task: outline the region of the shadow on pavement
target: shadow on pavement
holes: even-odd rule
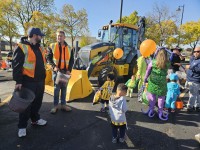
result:
[[[166,149],[175,150],[179,149],[182,150],[186,150],[190,148],[194,149],[198,149],[198,144],[195,140],[181,139],[176,139],[168,135],[169,131],[165,133],[157,131],[157,126],[162,126],[163,124],[170,123],[170,121],[166,122],[161,121],[158,119],[150,119],[138,111],[129,111],[127,114],[128,127],[129,129],[127,132],[127,142],[123,144],[113,144],[111,141],[112,137],[111,133],[111,129],[107,113],[100,113],[97,109],[100,105],[94,106],[89,105],[86,103],[79,103],[77,101],[69,105],[73,108],[72,112],[65,113],[67,112],[58,111],[57,114],[53,115],[49,113],[52,106],[52,102],[44,102],[41,109],[41,118],[47,119],[48,123],[45,127],[36,127],[29,124],[27,128],[27,137],[21,139],[17,137],[17,130],[18,114],[10,111],[7,105],[1,107],[0,112],[0,138],[1,140],[0,149],[4,150],[5,149],[13,150],[17,149],[24,150],[31,150],[35,149],[40,150],[56,150],[54,149],[61,150],[65,149],[74,150],[98,150],[127,149],[157,150]],[[180,115],[180,121],[185,116]],[[145,122],[142,126],[139,122]]]

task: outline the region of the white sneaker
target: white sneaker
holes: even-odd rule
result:
[[[27,136],[26,135],[26,128],[21,128],[23,129],[19,129],[18,132],[18,136],[19,138]]]
[[[36,125],[43,126],[47,124],[47,121],[42,119],[39,119],[38,121],[30,123],[33,125]]]
[[[112,138],[112,143],[117,143],[117,138]]]
[[[119,142],[122,143],[126,142],[125,141],[125,139],[123,138],[119,138]]]
[[[200,133],[195,135],[195,139],[200,143]]]

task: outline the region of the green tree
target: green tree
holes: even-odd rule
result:
[[[18,26],[17,28],[16,23],[13,17],[10,13],[9,9],[12,5],[13,8],[15,5],[15,3],[11,0],[7,0],[5,4],[5,1],[0,1],[0,31],[1,37],[5,40],[9,42],[10,46],[10,50],[14,50],[12,48],[13,44],[11,43],[13,43],[13,39],[19,37],[20,35],[18,33]]]
[[[147,18],[146,31],[146,32],[145,36],[155,41],[158,45],[163,46],[165,45],[170,46],[176,42],[177,42],[176,38],[174,38],[177,33],[177,29],[176,22],[177,18],[176,14],[171,13],[169,12],[169,8],[166,6],[158,6],[156,3],[153,8],[153,10],[151,14],[150,12]]]
[[[186,23],[181,26],[181,35],[182,33],[181,38],[182,36],[181,40],[184,44],[188,44],[190,45],[192,49],[196,49],[195,48],[200,40],[200,20],[196,21],[198,22],[193,21],[189,22]]]
[[[56,16],[53,14],[45,14],[38,11],[34,11],[31,20],[24,25],[26,29],[27,29],[32,26],[40,28],[45,35],[45,36],[42,41],[43,45],[46,46],[50,43],[55,42],[56,40],[56,30],[60,27],[55,24],[55,22]]]
[[[76,37],[79,36],[84,35],[87,31],[88,33],[88,16],[86,10],[84,9],[78,10],[76,13],[72,5],[69,5],[65,4],[62,9],[60,16],[60,20],[59,21],[63,27],[66,33],[66,35],[70,37],[71,39],[71,46],[74,47],[73,43],[74,43]]]
[[[79,42],[80,47],[83,47],[92,43],[89,37],[90,36],[84,35],[81,37],[80,44]]]
[[[138,13],[139,12],[135,11],[133,12],[128,16],[126,16],[122,17],[121,22],[122,23],[127,23],[135,25],[137,24],[139,19]],[[116,22],[118,23],[121,21],[119,20]]]
[[[9,10],[11,15],[14,16],[15,19],[20,26],[21,27],[25,30],[23,31],[26,32],[26,23],[30,22],[33,16],[33,13],[36,11],[41,12],[45,14],[48,14],[52,10],[54,2],[54,0],[12,0],[15,4],[14,6],[10,6]],[[3,1],[5,0],[1,0]]]

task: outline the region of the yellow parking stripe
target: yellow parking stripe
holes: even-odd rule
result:
[[[9,96],[4,100],[0,103],[0,107],[6,104],[6,102],[7,104],[10,99],[11,99],[12,95]]]

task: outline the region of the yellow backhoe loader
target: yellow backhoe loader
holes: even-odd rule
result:
[[[115,76],[116,83],[120,79],[124,79],[125,82],[133,74],[137,71],[136,66],[136,61],[138,57],[138,49],[139,45],[144,39],[144,24],[141,24],[138,26],[133,25],[124,23],[120,23],[112,24],[112,20],[108,25],[103,26],[103,28],[99,30],[98,35],[102,41],[81,48],[78,52],[74,64],[71,74],[71,78],[69,80],[67,88],[67,102],[77,99],[85,98],[90,95],[93,91],[91,83],[89,80],[89,77],[98,77],[98,85],[101,86],[105,82],[107,74],[112,72]],[[46,88],[46,92],[52,94],[53,94],[53,84],[51,70],[47,67]],[[123,55],[121,59],[116,60],[113,56],[113,51],[117,48],[121,48],[123,51]]]

